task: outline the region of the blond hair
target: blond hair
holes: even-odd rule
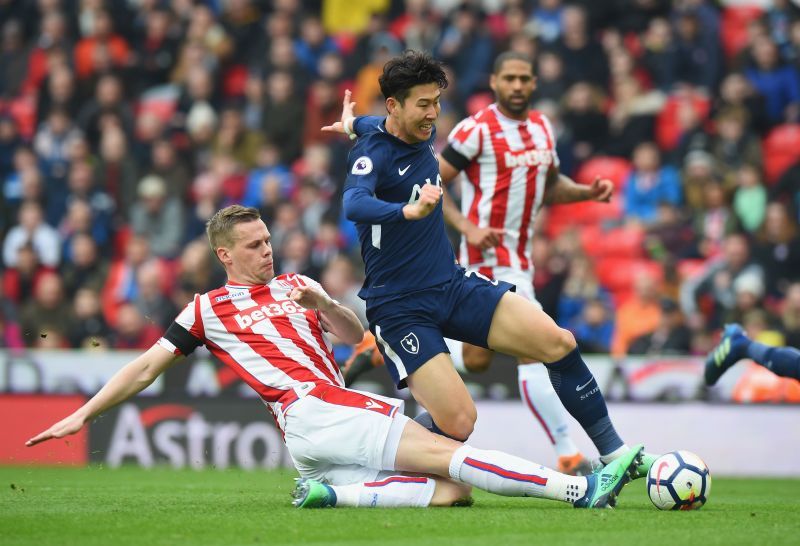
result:
[[[212,250],[215,254],[218,248],[223,247],[232,247],[235,241],[233,230],[236,224],[259,220],[261,217],[259,211],[255,208],[234,204],[217,211],[206,223],[206,233]]]

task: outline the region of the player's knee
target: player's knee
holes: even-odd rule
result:
[[[472,373],[481,373],[487,371],[491,363],[491,353],[486,354],[485,350],[479,353],[475,352],[470,352],[464,351],[463,357],[464,361],[464,365],[467,370]]]
[[[429,506],[451,506],[461,504],[466,504],[467,499],[470,499],[472,488],[468,485],[444,479],[435,479],[436,484],[434,493]]]
[[[477,411],[474,405],[457,413],[442,419],[440,423],[438,418],[435,423],[441,431],[451,438],[461,441],[466,441],[473,432],[475,423],[477,418]]]
[[[543,349],[544,353],[542,360],[544,362],[555,362],[563,358],[577,347],[577,344],[573,334],[568,330],[561,328],[557,328],[556,332],[548,342],[547,347]]]

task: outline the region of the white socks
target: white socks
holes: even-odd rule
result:
[[[432,499],[435,488],[435,480],[429,478],[395,475],[373,482],[331,486],[337,496],[336,506],[367,507],[427,507]]]
[[[627,444],[623,444],[623,445],[610,453],[603,455],[599,457],[600,461],[604,464],[608,464],[616,459],[630,450],[629,446]]]
[[[567,420],[567,413],[552,385],[546,368],[541,364],[520,364],[518,368],[518,382],[522,401],[539,422],[553,445],[558,456],[570,456],[576,454],[580,451],[569,435]]]
[[[465,445],[455,452],[450,462],[449,473],[452,478],[494,494],[506,496],[529,497],[538,497],[563,501],[571,503],[584,496],[587,486],[587,478],[569,476],[509,454],[497,451],[481,450]]]
[[[460,341],[447,338],[443,338],[450,352],[450,357],[454,367],[459,373],[467,373],[468,371],[464,365],[463,352],[463,343]]]

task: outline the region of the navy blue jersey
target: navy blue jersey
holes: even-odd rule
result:
[[[457,267],[454,252],[446,234],[441,201],[432,213],[420,220],[408,221],[402,214],[403,206],[418,201],[420,188],[427,183],[441,186],[438,161],[432,144],[435,139],[435,128],[428,141],[415,144],[406,143],[385,131],[385,118],[368,117],[357,119],[356,132],[362,135],[350,152],[348,158],[348,172],[344,193],[344,209],[347,217],[356,223],[367,277],[359,294],[364,299],[388,296],[425,289],[449,281]]]

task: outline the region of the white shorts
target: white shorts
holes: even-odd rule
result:
[[[301,398],[285,407],[283,416],[285,441],[295,466],[302,477],[323,481],[335,485],[341,485],[373,481],[392,474],[402,433],[409,419],[402,413],[404,401],[325,384],[319,385]]]
[[[533,302],[539,309],[543,308],[536,298],[533,283],[533,278],[534,270],[532,269],[526,271],[513,268],[496,266],[491,268],[487,267],[468,267],[467,270],[479,272],[493,279],[507,282],[516,286],[516,293]],[[490,270],[491,274],[487,275]]]

